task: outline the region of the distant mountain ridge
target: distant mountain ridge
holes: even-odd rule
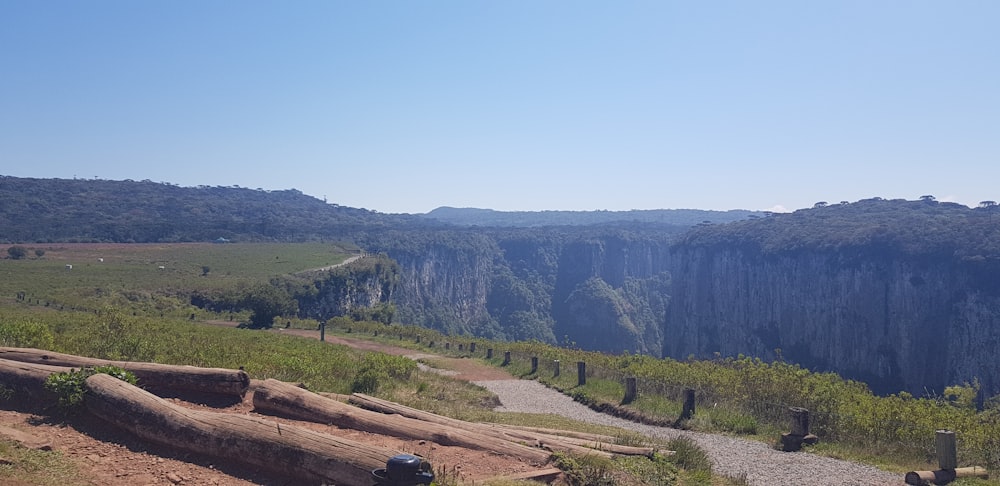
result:
[[[717,211],[692,209],[669,209],[614,211],[599,210],[595,211],[567,211],[557,210],[535,211],[498,211],[490,209],[468,208],[458,208],[443,206],[421,216],[443,222],[463,226],[506,227],[583,226],[625,222],[663,224],[681,226],[693,226],[705,223],[718,224],[763,216],[768,213],[758,211],[742,210]]]
[[[407,215],[393,215],[329,204],[294,189],[271,191],[250,188],[214,186],[183,187],[150,181],[83,179],[43,179],[0,176],[0,242],[163,242],[210,241],[221,237],[237,241],[300,241],[349,237],[359,231],[389,227],[428,227],[436,224],[428,220]]]

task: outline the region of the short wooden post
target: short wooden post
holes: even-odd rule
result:
[[[792,423],[791,434],[795,435],[804,436],[809,435],[809,430],[810,426],[809,419],[809,410],[799,407],[790,407],[790,410],[792,418]]]
[[[421,341],[421,336],[419,335],[418,334],[415,338],[415,343],[418,343],[418,345]]]
[[[538,369],[538,358],[537,356],[533,356],[532,358],[531,356],[531,369],[529,373],[529,374],[533,374],[537,373]]]
[[[637,385],[635,377],[627,377],[625,384],[625,395],[622,402],[624,404],[628,404],[633,402],[637,397]]]
[[[560,375],[560,361],[558,360],[553,360],[554,370],[554,377],[559,377]]]
[[[684,389],[684,402],[681,417],[682,420],[686,420],[691,418],[695,412],[695,389]]]
[[[463,351],[464,349],[464,344],[460,343],[458,345],[458,349],[459,351]]]
[[[475,353],[476,351],[476,344],[475,342],[471,342],[469,346],[469,352],[471,353]]]
[[[325,320],[324,322],[320,322],[320,340],[321,342],[325,342],[325,331],[326,325]]]
[[[435,345],[435,341],[431,341],[428,343],[428,347],[433,348]]]
[[[373,334],[374,334],[374,337],[378,337],[378,330],[375,330]]]
[[[818,437],[811,434],[809,430],[810,426],[809,410],[799,407],[790,407],[789,410],[792,421],[791,432],[782,434],[781,438],[782,446],[782,450],[786,452],[794,452],[800,450],[803,444],[807,445],[811,445],[818,442]]]
[[[954,432],[949,430],[937,430],[935,443],[936,449],[936,453],[939,464],[939,468],[943,470],[952,470],[957,468],[957,455],[956,440]]]
[[[445,344],[445,348],[446,350],[450,350],[450,342],[446,342]]]
[[[510,364],[511,360],[511,352],[509,351],[505,351],[504,354],[504,359],[501,366],[505,366]]]
[[[586,383],[586,363],[583,361],[577,361],[578,375],[578,386],[584,386]]]
[[[486,359],[493,359],[493,348],[487,348],[486,357]]]

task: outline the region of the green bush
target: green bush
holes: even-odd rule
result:
[[[46,380],[44,385],[46,389],[56,394],[58,398],[57,404],[61,408],[72,411],[83,403],[87,391],[85,380],[94,374],[103,373],[135,385],[137,380],[132,373],[116,366],[100,366],[96,367],[89,367],[50,375]]]
[[[52,333],[46,325],[38,322],[27,320],[20,321],[8,321],[0,323],[0,345],[11,347],[23,347],[45,349],[52,349],[54,339]]]

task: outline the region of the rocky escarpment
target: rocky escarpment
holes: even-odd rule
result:
[[[537,229],[529,230],[460,230],[420,234],[381,234],[364,243],[364,247],[383,252],[400,264],[400,282],[394,298],[400,322],[419,324],[452,333],[521,340],[534,339],[551,343],[569,343],[595,350],[659,354],[662,346],[662,329],[669,297],[669,234],[657,230],[642,234],[611,229]]]
[[[313,272],[305,273],[288,282],[291,292],[298,302],[300,316],[322,320],[342,316],[351,316],[386,322],[392,321],[394,313],[390,301],[399,284],[400,272],[398,264],[383,255],[364,255],[345,265]]]
[[[890,393],[904,390],[921,396],[927,390],[941,392],[944,387],[978,379],[988,397],[1000,391],[1000,267],[989,249],[975,236],[993,227],[990,216],[967,209],[944,208],[911,202],[874,201],[856,205],[861,208],[824,209],[726,228],[707,229],[673,248],[671,304],[665,329],[664,355],[675,358],[747,355],[771,359],[782,358],[816,370],[831,371],[866,382],[877,392]],[[815,225],[817,216],[837,215],[860,210],[869,218],[826,219]]]

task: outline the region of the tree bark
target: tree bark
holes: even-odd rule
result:
[[[590,444],[586,447],[557,436],[507,428],[501,425],[472,423],[450,418],[361,394],[352,394],[351,402],[368,409],[374,410],[387,414],[396,414],[413,419],[444,426],[449,426],[469,431],[481,435],[518,443],[527,443],[553,450],[581,454],[600,455],[606,457],[611,457],[609,449],[605,448],[608,444]],[[642,455],[648,454],[652,449],[647,449]]]
[[[54,373],[69,371],[69,368],[20,362],[0,358],[0,385],[11,391],[10,400],[27,405],[42,406],[54,403],[57,398],[55,394],[45,389],[44,384],[48,376]]]
[[[398,415],[388,415],[367,410],[332,400],[283,382],[268,379],[255,389],[253,399],[255,410],[267,413],[275,413],[292,418],[333,425],[384,435],[415,440],[427,440],[441,444],[495,452],[520,458],[533,464],[546,464],[549,459],[549,452],[447,425],[435,424]]]
[[[387,459],[401,452],[356,442],[289,425],[284,425],[249,416],[191,410],[179,407],[134,386],[104,374],[97,374],[88,378],[86,383],[90,392],[85,401],[86,408],[97,417],[116,425],[144,440],[194,453],[233,461],[281,475],[312,482],[322,481],[351,486],[369,486],[372,482],[371,470],[385,466]]]
[[[906,473],[904,480],[906,484],[910,485],[937,484],[946,484],[953,481],[957,478],[968,477],[973,477],[988,478],[988,472],[985,468],[976,466],[932,471],[913,471]]]
[[[0,358],[22,362],[79,368],[111,365],[122,368],[133,373],[143,387],[169,390],[243,396],[250,385],[249,377],[244,371],[218,368],[204,368],[182,365],[172,365],[138,362],[111,361],[77,356],[37,349],[0,347]]]

